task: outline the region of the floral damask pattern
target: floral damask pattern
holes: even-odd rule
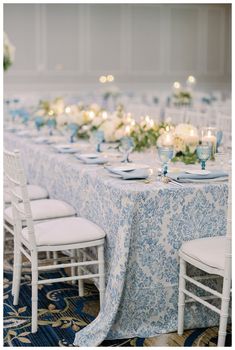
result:
[[[162,333],[175,331],[177,327],[178,269],[178,251],[183,241],[201,237],[224,235],[226,224],[227,184],[186,184],[181,188],[168,185],[152,183],[147,186],[140,182],[129,183],[110,177],[101,166],[83,165],[71,155],[56,154],[49,145],[35,145],[32,141],[20,138],[11,134],[5,133],[5,147],[9,149],[17,148],[21,150],[25,167],[29,181],[46,187],[51,197],[63,199],[74,206],[78,214],[87,218],[101,226],[107,234],[105,249],[106,271],[106,291],[104,308],[93,322],[76,334],[74,344],[82,346],[96,346],[106,339],[115,339],[133,337],[149,337]],[[217,324],[217,318],[212,311],[203,309],[202,305],[188,305],[186,311],[186,321],[189,328],[212,326]]]

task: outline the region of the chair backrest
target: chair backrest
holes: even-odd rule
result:
[[[217,112],[216,115],[216,125],[217,129],[223,131],[223,143],[225,146],[226,147],[231,147],[232,141],[232,120],[231,115],[225,113],[219,112]]]
[[[9,187],[11,199],[12,209],[16,238],[17,240],[21,241],[21,237],[22,227],[25,222],[28,229],[29,243],[32,248],[36,247],[36,242],[35,238],[33,221],[29,197],[27,187],[27,181],[21,160],[20,153],[17,149],[14,152],[4,151],[4,171],[7,182]]]

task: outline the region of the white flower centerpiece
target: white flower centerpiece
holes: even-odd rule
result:
[[[4,50],[3,55],[4,53],[3,61],[3,65],[4,71],[8,70],[11,65],[13,64],[15,56],[15,48],[10,41],[8,36],[4,31]]]
[[[126,113],[123,109],[124,108],[120,105],[117,109],[117,110],[112,113],[107,113],[107,117],[105,121],[100,125],[99,129],[103,131],[104,133],[104,138],[106,142],[115,142],[119,141],[122,137],[126,136],[130,136],[132,128],[135,124],[135,120],[132,117],[130,113]]]
[[[199,138],[198,131],[196,127],[190,124],[179,124],[168,133],[166,132],[164,133],[158,138],[157,145],[161,146],[165,146],[165,142],[167,142],[167,137],[170,132],[172,138],[175,152],[175,156],[172,160],[173,162],[180,161],[184,162],[186,164],[193,164],[197,162],[196,148],[199,143]]]
[[[58,128],[63,128],[70,125],[77,126],[77,133],[78,137],[83,138],[88,138],[91,131],[98,129],[102,123],[106,120],[107,116],[107,112],[102,109],[99,104],[92,104],[88,106],[83,105],[83,103],[78,103],[80,104],[76,104],[65,106],[64,113],[57,117],[57,124]]]
[[[185,88],[183,88],[179,82],[175,82],[173,83],[172,92],[172,104],[177,107],[188,106],[190,106],[192,103],[193,99],[192,94],[192,90],[191,85],[188,84],[188,79],[187,82],[187,87]]]

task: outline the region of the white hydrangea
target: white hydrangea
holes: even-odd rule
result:
[[[4,31],[4,51],[3,49],[4,57],[4,70],[6,70],[11,66],[14,61],[15,57],[15,48],[10,41],[8,36]]]

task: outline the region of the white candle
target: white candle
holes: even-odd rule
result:
[[[92,110],[91,112],[90,110],[89,115],[90,120],[93,120],[95,115],[95,114]]]
[[[108,116],[106,111],[103,111],[102,115],[102,119],[105,120],[106,120]]]
[[[127,136],[131,135],[130,134],[131,129],[129,125],[128,124],[125,128],[125,135]]]
[[[216,143],[216,136],[212,135],[212,134],[211,130],[208,130],[208,134],[203,137],[202,140],[202,141],[207,142],[209,142],[213,144],[214,146]]]
[[[176,80],[173,84],[173,92],[177,94],[179,93],[181,88],[181,84],[177,81]]]
[[[197,143],[199,140],[199,138],[196,132],[192,129],[191,129],[189,134],[188,143],[193,144]]]

